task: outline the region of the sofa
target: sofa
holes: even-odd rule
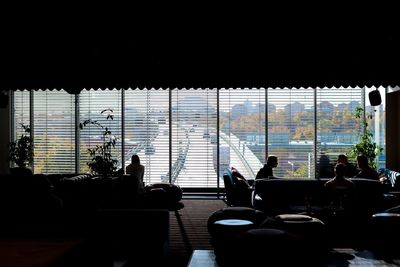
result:
[[[333,202],[331,193],[324,185],[327,179],[276,178],[278,179],[256,179],[254,185],[254,193],[252,198],[253,208],[263,211],[267,216],[274,217],[280,214],[306,214],[319,219],[324,222],[327,226],[329,238],[335,239],[334,246],[354,246],[356,241],[358,245],[366,245],[370,241],[368,233],[370,230],[371,219],[374,214],[385,210],[394,205],[391,198],[387,199],[386,196],[387,188],[380,181],[361,178],[355,178],[351,179],[355,185],[354,189],[351,194],[342,196],[342,203],[339,205]]]
[[[118,258],[125,259],[130,259],[134,261],[143,260],[151,266],[157,266],[164,260],[168,247],[169,219],[169,209],[150,208],[144,204],[143,188],[139,184],[125,176],[106,179],[86,174],[67,174],[47,175],[39,174],[24,176],[5,174],[0,176],[0,206],[1,210],[0,231],[0,240],[6,241],[21,240],[83,240],[84,247],[80,241],[80,252],[77,261],[81,254],[91,255],[103,265]],[[26,248],[16,246],[14,253],[18,253]],[[131,186],[128,192],[127,185]],[[4,260],[0,258],[0,263]]]
[[[313,179],[291,178],[283,178],[281,179],[257,179],[254,184],[253,205],[254,207],[263,211],[269,215],[276,215],[282,213],[291,213],[301,209],[313,208],[323,208],[330,204],[329,194],[324,185],[328,179]],[[385,186],[378,181],[360,178],[352,178],[355,185],[355,190],[353,200],[355,209],[367,213],[371,215],[376,212],[384,209],[387,205],[391,205],[385,203]]]

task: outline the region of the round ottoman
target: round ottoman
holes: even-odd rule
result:
[[[211,214],[208,220],[207,225],[211,238],[211,243],[214,248],[214,252],[217,258],[223,258],[230,254],[229,244],[231,243],[233,237],[238,234],[245,232],[250,229],[257,228],[265,218],[265,214],[261,211],[246,207],[228,207],[216,211]]]
[[[302,245],[306,251],[304,256],[309,256],[317,261],[319,256],[322,261],[329,251],[330,246],[327,241],[326,229],[325,225],[322,221],[317,218],[306,215],[300,214],[281,214],[276,216],[272,219],[267,219],[262,223],[261,227],[266,228],[271,228],[280,229],[296,236],[302,241]],[[313,255],[306,255],[310,253]]]
[[[208,219],[207,225],[208,231],[212,237],[217,236],[220,229],[220,225],[214,223],[217,222],[215,221],[230,219],[246,220],[252,222],[253,224],[252,228],[257,227],[266,219],[265,215],[262,211],[256,210],[252,208],[246,207],[228,207],[216,211],[211,214]]]
[[[150,184],[145,186],[145,191],[147,198],[147,202],[148,206],[156,208],[167,208],[171,210],[174,210],[182,208],[181,205],[184,205],[180,202],[183,193],[181,188],[177,185],[172,184],[168,183],[156,183]]]
[[[255,227],[254,223],[252,221],[240,219],[223,219],[214,222],[214,235],[213,237],[218,239],[221,238],[228,238],[232,237],[238,233],[244,232]]]
[[[317,218],[306,215],[298,214],[281,214],[274,217],[277,223],[280,227],[279,228],[297,235],[304,239],[320,237],[325,234],[325,225],[322,221]]]

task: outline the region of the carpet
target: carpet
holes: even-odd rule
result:
[[[193,250],[212,250],[213,248],[210,242],[210,236],[207,229],[207,222],[210,215],[217,210],[218,210],[227,206],[225,202],[221,200],[209,199],[183,199],[184,208],[176,212],[171,211],[170,218],[169,252],[167,258],[168,266],[180,267],[181,266],[187,266]]]

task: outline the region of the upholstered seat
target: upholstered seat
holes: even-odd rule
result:
[[[216,221],[229,219],[233,219],[244,220],[249,221],[253,223],[254,227],[258,227],[265,219],[265,214],[261,211],[257,210],[247,207],[228,207],[216,211],[210,215],[209,219],[207,224],[209,233],[212,237],[218,234],[218,225],[215,224]]]
[[[252,201],[251,203],[252,194],[253,190],[247,182],[243,181],[239,181],[232,173],[231,169],[228,168],[224,170],[223,178],[226,196],[226,201],[228,206],[235,206],[252,207]]]
[[[155,184],[146,185],[145,190],[147,197],[147,204],[149,207],[160,208],[166,208],[170,210],[177,210],[183,208],[183,203],[180,202],[182,198],[183,193],[181,188],[177,185],[168,183],[153,183]]]
[[[326,229],[325,225],[322,221],[317,218],[308,215],[300,214],[281,214],[272,218],[266,219],[261,225],[261,227],[266,228],[270,228],[283,230],[297,236],[297,237],[303,241],[306,246],[310,247],[310,249],[315,251],[326,252],[328,245],[326,242]]]
[[[265,216],[263,212],[247,207],[228,207],[216,211],[211,214],[208,220],[207,225],[211,238],[211,243],[214,248],[214,252],[218,261],[222,259],[224,263],[226,257],[230,257],[230,245],[233,239],[236,235],[244,233],[248,230],[256,228],[265,220]]]

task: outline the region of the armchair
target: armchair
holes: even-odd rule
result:
[[[239,180],[233,173],[231,169],[228,168],[224,170],[223,176],[226,198],[226,202],[228,206],[237,206],[252,207],[252,200],[251,202],[253,190],[247,181],[242,179]]]

